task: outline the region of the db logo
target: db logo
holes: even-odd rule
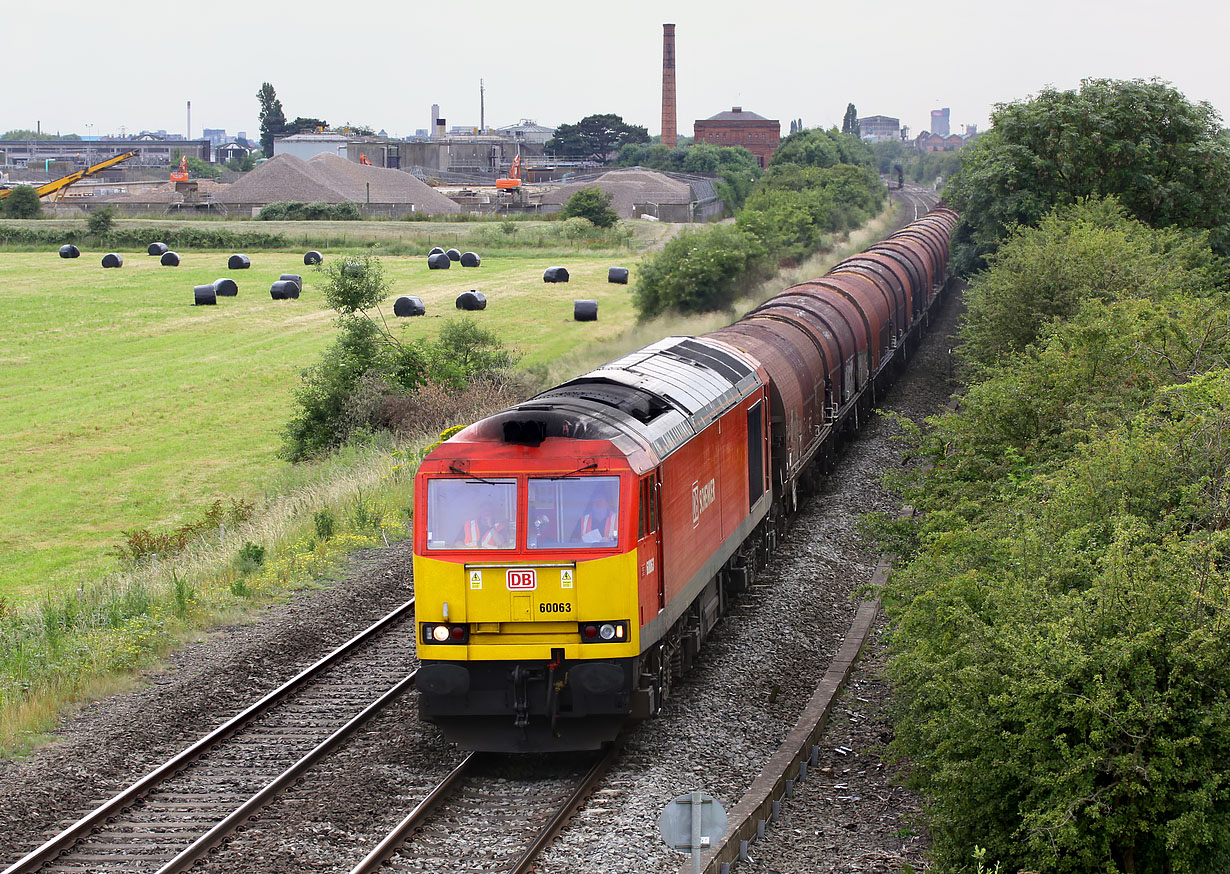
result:
[[[716,500],[716,488],[714,479],[710,479],[703,487],[697,481],[692,486],[692,507],[694,528],[698,524],[700,517]]]
[[[510,590],[532,590],[536,589],[536,569],[509,569],[507,572],[507,588]]]

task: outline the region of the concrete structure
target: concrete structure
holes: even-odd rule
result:
[[[274,138],[274,157],[285,154],[293,155],[307,161],[318,154],[331,154],[346,157],[348,143],[351,138],[341,134],[305,132],[282,138]]]
[[[555,135],[555,128],[544,126],[531,119],[521,119],[517,124],[500,127],[495,129],[494,134],[520,142],[542,146]]]
[[[770,120],[744,109],[740,106],[735,106],[729,111],[720,113],[707,119],[694,121],[694,135],[696,143],[710,143],[723,146],[744,146],[757,158],[760,167],[766,167],[780,140],[780,120]]]
[[[675,28],[675,23],[663,24],[662,110],[661,127],[661,142],[672,149],[678,145],[676,102]]]
[[[215,158],[218,163],[222,163],[230,160],[233,158],[239,159],[245,157],[250,154],[253,150],[244,144],[237,142],[230,142],[218,145],[215,150]]]
[[[860,138],[869,142],[880,142],[900,139],[901,134],[900,122],[899,118],[877,115],[859,119]]]
[[[209,162],[212,157],[211,143],[207,140],[161,139],[148,134],[132,138],[97,138],[86,141],[61,140],[51,141],[36,140],[32,141],[12,140],[0,142],[0,152],[6,165],[19,167],[42,166],[48,161],[63,161],[78,169],[86,167],[127,151],[138,150],[141,154],[125,163],[126,166],[164,167],[170,165],[173,153],[177,150],[186,155]]]
[[[950,125],[950,108],[931,110],[931,133],[937,134],[942,137],[947,137],[951,134]]]

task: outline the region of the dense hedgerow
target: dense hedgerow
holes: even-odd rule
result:
[[[646,260],[639,272],[633,298],[642,321],[670,310],[689,313],[728,309],[743,291],[772,274],[778,265],[801,261],[821,246],[824,233],[844,232],[862,224],[880,209],[887,193],[876,172],[872,152],[856,138],[834,131],[808,131],[788,137],[774,157],[770,167],[736,216],[736,230],[716,226],[680,235]]]
[[[1213,872],[1230,865],[1230,661],[1223,656],[1230,609],[1230,310],[1222,284],[1225,265],[1211,253],[1207,237],[1147,228],[1114,203],[1091,202],[1045,217],[1037,229],[1017,229],[969,289],[964,351],[975,375],[957,410],[929,420],[926,431],[912,430],[913,456],[928,463],[895,478],[905,500],[920,511],[913,521],[881,525],[887,543],[904,555],[885,594],[892,622],[892,674],[898,694],[894,751],[911,763],[913,784],[922,790],[937,871],[967,871],[974,846],[1010,872]]]
[[[363,218],[358,204],[353,202],[334,203],[316,202],[307,203],[299,202],[275,202],[262,208],[257,217],[260,221],[358,221]]]

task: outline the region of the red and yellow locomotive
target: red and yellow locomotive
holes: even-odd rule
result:
[[[416,478],[414,552],[421,714],[467,749],[530,750],[594,748],[612,739],[627,720],[652,715],[724,610],[727,598],[744,585],[771,547],[779,520],[795,507],[799,480],[816,461],[828,459],[839,433],[856,425],[919,331],[941,282],[954,213],[942,209],[812,283],[789,289],[740,321],[705,337],[670,337],[463,429],[425,457]]]

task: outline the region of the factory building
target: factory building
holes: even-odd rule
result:
[[[881,142],[901,139],[901,133],[900,118],[877,115],[859,119],[859,133],[862,140],[870,142]]]
[[[745,110],[740,106],[735,106],[729,111],[724,111],[707,119],[694,121],[694,135],[696,143],[710,143],[722,146],[744,146],[757,158],[760,167],[765,167],[780,142],[780,121],[765,118],[755,113]]]

